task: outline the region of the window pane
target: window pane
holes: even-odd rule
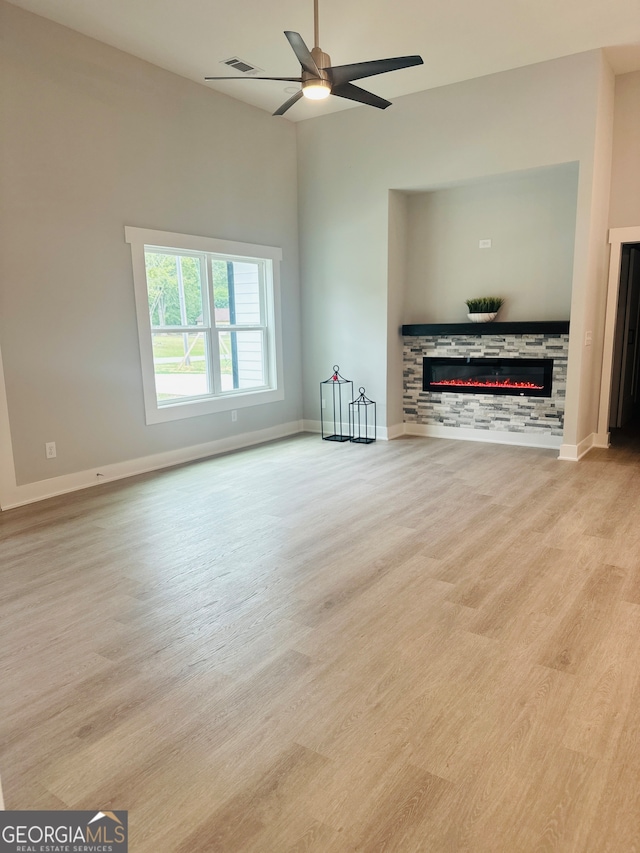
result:
[[[216,325],[229,325],[230,320],[229,309],[228,265],[229,262],[218,260],[212,260],[212,271],[214,298],[214,312]]]
[[[209,385],[207,377],[207,368],[206,345],[203,333],[184,333],[154,332],[152,336],[155,379],[157,397],[158,401],[205,395],[209,393]]]
[[[262,331],[252,331],[240,332],[230,331],[219,333],[219,350],[221,381],[221,386],[223,391],[261,387],[265,385],[263,350],[264,352],[263,335]]]
[[[145,258],[150,319],[152,326],[170,326],[203,325],[203,314],[201,269],[199,257],[184,256],[158,252],[146,251]]]
[[[260,264],[253,262],[227,261],[214,261],[212,265],[213,275],[215,318],[217,325],[261,325],[260,278]]]

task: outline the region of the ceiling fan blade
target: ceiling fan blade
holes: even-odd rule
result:
[[[331,94],[336,96],[355,101],[382,109],[385,109],[391,105],[391,102],[347,82],[340,85],[332,87]]]
[[[302,90],[300,90],[278,108],[272,115],[274,116],[278,116],[282,115],[301,98],[303,94]]]
[[[298,82],[302,81],[302,77],[247,77],[249,76],[241,77],[219,76],[221,77],[205,77],[204,81],[223,80],[238,80],[242,79],[263,80],[279,81]]]
[[[307,46],[299,33],[291,31],[285,31],[284,33],[292,48],[302,68],[316,77],[320,77],[320,71]]]
[[[417,55],[383,59],[338,66],[327,69],[333,85],[340,85],[351,81],[392,71],[423,64],[422,58]]]

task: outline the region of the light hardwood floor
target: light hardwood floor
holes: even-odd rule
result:
[[[591,454],[578,464],[560,462],[552,451],[425,439],[404,439],[365,446],[339,445],[303,436],[15,510],[0,515],[1,606],[0,611],[0,767],[7,809],[128,809],[132,853],[418,852],[521,853],[552,850],[623,853],[640,850],[640,448],[632,443]]]

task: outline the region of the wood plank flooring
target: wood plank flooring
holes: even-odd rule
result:
[[[630,440],[590,454],[578,464],[560,462],[552,451],[412,438],[363,446],[338,445],[303,436],[0,514],[0,766],[7,809],[129,809],[131,853],[284,853],[288,851],[434,853],[629,853],[640,850],[640,445]]]

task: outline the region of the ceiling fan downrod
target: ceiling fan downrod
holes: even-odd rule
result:
[[[302,92],[305,97],[312,100],[323,100],[331,94],[331,81],[326,69],[331,67],[331,60],[329,55],[322,51],[319,45],[319,23],[318,0],[314,0],[314,46],[310,52],[312,60],[315,62],[317,73],[303,68],[302,73]]]
[[[314,0],[314,47],[319,47],[319,23],[318,4],[318,0]]]

